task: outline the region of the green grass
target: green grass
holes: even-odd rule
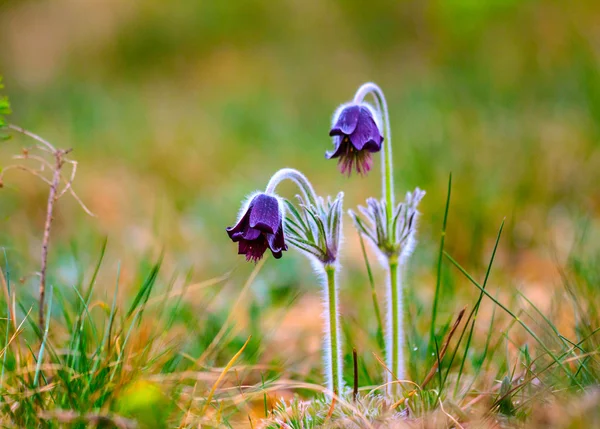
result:
[[[195,427],[359,427],[430,426],[513,427],[600,427],[598,386],[600,382],[598,286],[600,282],[598,214],[600,92],[594,43],[600,12],[594,2],[435,1],[428,5],[349,2],[272,2],[253,0],[244,5],[215,2],[155,2],[71,5],[43,0],[2,4],[0,66],[6,87],[0,96],[0,124],[7,118],[63,147],[71,147],[80,167],[74,188],[98,218],[88,218],[72,200],[60,200],[52,233],[48,274],[47,325],[36,326],[40,236],[48,189],[17,171],[6,176],[0,193],[0,427]],[[378,176],[342,178],[322,155],[331,145],[327,135],[331,112],[367,79],[380,84],[388,98],[394,142],[397,196],[416,186],[425,189],[417,248],[406,276],[407,356],[410,381],[397,398],[383,397],[382,270],[346,221],[340,295],[344,380],[349,389],[357,376],[360,389],[356,404],[348,391],[332,410],[322,390],[320,298],[310,265],[293,252],[255,267],[242,263],[222,230],[233,221],[242,196],[263,186],[271,173],[284,166],[302,169],[325,195],[343,190],[348,208],[379,192]],[[7,141],[0,133],[0,169],[32,142],[17,136]],[[65,26],[65,18],[86,14],[86,25]],[[451,339],[447,337],[458,314],[466,306],[465,315]],[[352,349],[358,351],[357,374],[353,370]],[[283,184],[282,195],[294,197]],[[437,366],[426,386],[424,378]]]
[[[269,259],[257,265],[237,293],[239,297],[209,314],[224,285],[232,280],[231,274],[190,285],[178,275],[162,276],[164,255],[143,262],[131,285],[121,285],[122,268],[117,267],[112,285],[101,282],[104,257],[110,245],[103,241],[96,263],[75,287],[54,283],[47,296],[47,323],[43,332],[38,329],[32,308],[36,300],[21,296],[16,291],[8,252],[4,251],[3,287],[13,305],[5,301],[5,339],[2,351],[2,426],[9,427],[80,427],[110,425],[118,427],[251,427],[385,427],[429,421],[493,426],[495,421],[512,427],[544,420],[544,413],[561,413],[561,424],[593,423],[599,418],[596,411],[583,405],[600,381],[600,363],[597,355],[599,322],[590,281],[597,278],[596,256],[572,255],[563,272],[565,290],[555,290],[556,311],[544,312],[518,290],[507,305],[489,285],[496,253],[501,246],[502,223],[481,285],[449,253],[431,269],[440,274],[440,266],[453,267],[479,292],[467,304],[468,314],[453,337],[448,337],[451,320],[436,328],[433,357],[419,360],[411,353],[411,379],[418,383],[403,383],[403,395],[393,398],[383,396],[384,389],[377,384],[382,370],[377,334],[380,328],[374,319],[368,332],[361,333],[352,321],[345,331],[347,345],[358,345],[360,394],[355,402],[348,391],[331,407],[317,378],[313,379],[309,372],[294,374],[294,362],[272,365],[283,357],[269,349],[271,338],[247,324],[242,328],[232,325],[246,305],[247,293],[264,266],[277,262]],[[427,344],[431,329],[418,327],[410,332],[409,344]],[[192,310],[183,298],[192,296],[192,289],[206,291],[197,307],[207,309],[202,314]],[[419,319],[433,314],[426,304],[410,302],[409,306]],[[452,287],[429,302],[442,304],[450,295],[460,302],[458,291]],[[426,388],[420,388],[421,377],[436,363],[439,369]],[[567,307],[574,310],[573,324],[556,323]],[[374,314],[374,308],[367,300],[351,310]],[[478,320],[486,301],[493,314],[488,321]],[[355,377],[349,364],[344,375],[347,382]],[[565,411],[570,407],[579,407],[584,417]],[[441,343],[449,342],[448,352],[440,356]],[[280,395],[295,394],[293,399],[278,400]],[[366,293],[372,269],[367,265]],[[257,343],[250,337],[255,334],[261,339]],[[133,292],[123,296],[121,288]],[[372,336],[365,344],[364,335]]]

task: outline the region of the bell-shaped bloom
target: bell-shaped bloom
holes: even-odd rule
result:
[[[382,133],[376,117],[376,113],[367,104],[350,104],[339,108],[335,115],[329,135],[333,137],[334,150],[326,152],[327,159],[339,158],[338,162],[341,172],[350,175],[354,168],[360,174],[365,174],[372,168],[372,154],[381,150],[383,139]]]
[[[284,239],[283,222],[284,215],[282,207],[279,201],[275,196],[263,193],[259,193],[252,197],[246,207],[242,210],[240,218],[235,226],[226,229],[231,240],[238,243],[238,254],[242,254],[246,256],[246,260],[256,262],[261,259],[267,249],[270,249],[274,257],[278,259],[282,257],[282,251],[287,251],[287,246]]]

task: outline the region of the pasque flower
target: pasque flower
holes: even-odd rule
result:
[[[342,394],[343,378],[341,337],[338,306],[338,290],[337,273],[339,266],[337,258],[341,240],[343,194],[339,193],[334,200],[317,196],[310,181],[296,169],[284,168],[277,171],[270,179],[264,193],[253,194],[241,211],[238,222],[235,226],[227,228],[227,232],[232,241],[239,243],[239,254],[245,254],[248,261],[258,261],[269,247],[275,258],[280,258],[283,250],[287,250],[286,240],[303,253],[314,263],[320,275],[326,305],[324,309],[325,334],[323,344],[324,366],[328,389],[335,395]],[[292,181],[298,186],[301,195],[298,195],[299,209],[285,199],[290,215],[284,222],[283,200],[275,194],[276,187],[284,180]]]
[[[325,325],[323,343],[324,372],[327,388],[335,395],[341,395],[343,388],[342,336],[340,331],[338,287],[338,273],[340,266],[337,260],[341,242],[343,193],[339,193],[335,199],[324,199],[316,194],[310,181],[298,170],[285,168],[276,172],[270,179],[265,192],[272,193],[283,180],[293,181],[300,188],[300,193],[297,197],[299,203],[297,207],[288,200],[284,200],[288,213],[284,226],[286,240],[309,258],[319,275],[324,296],[323,320]]]
[[[371,166],[371,153],[381,151],[382,157],[382,199],[368,198],[366,207],[359,207],[359,213],[349,212],[359,233],[368,238],[378,251],[381,260],[387,271],[386,299],[387,303],[386,332],[386,354],[387,370],[385,376],[388,383],[387,391],[391,394],[400,393],[395,380],[403,380],[406,375],[406,367],[404,359],[405,331],[403,274],[415,244],[416,226],[418,214],[418,205],[424,194],[420,189],[407,193],[405,202],[395,205],[394,191],[392,146],[389,116],[386,99],[380,87],[370,82],[362,85],[356,92],[352,102],[341,106],[335,114],[330,135],[334,137],[335,151],[328,153],[328,158],[339,157],[342,172],[350,172],[354,167],[360,174],[368,171]],[[373,96],[374,107],[364,101],[367,96]]]
[[[241,212],[241,215],[236,225],[226,229],[231,240],[238,243],[238,254],[246,255],[246,260],[256,262],[261,259],[267,249],[270,249],[274,257],[278,259],[282,257],[282,252],[288,249],[284,239],[283,220],[284,216],[282,206],[276,196],[265,193],[258,193],[250,198],[248,202]]]
[[[379,125],[380,121],[378,116],[371,106],[365,103],[350,103],[339,108],[334,115],[332,127],[329,133],[333,138],[334,150],[326,152],[327,159],[339,158],[338,162],[341,172],[350,175],[354,168],[360,174],[365,174],[370,170],[372,163],[372,154],[381,150],[383,139],[382,132]]]

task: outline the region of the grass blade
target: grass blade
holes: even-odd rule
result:
[[[211,402],[215,392],[219,385],[222,381],[226,374],[236,361],[241,355],[249,343],[252,337],[250,335],[241,348],[232,358],[225,367],[213,385],[206,400],[202,413],[204,415],[209,406]]]
[[[435,336],[435,324],[437,316],[437,311],[440,292],[442,271],[442,267],[444,250],[446,231],[449,208],[451,196],[452,174],[449,175],[447,195],[442,228],[437,266],[436,286],[432,311],[432,315],[430,325],[430,345],[433,341]]]
[[[480,291],[479,296],[474,307],[472,309],[468,317],[453,354],[448,367],[445,378],[447,378],[451,367],[467,328],[469,328],[469,333],[467,337],[467,341],[460,365],[454,392],[454,396],[456,396],[457,391],[464,368],[473,335],[476,320],[479,308],[484,295],[482,291]],[[506,220],[503,220],[499,229],[494,246],[482,285],[482,288],[485,289],[488,281],[500,240],[504,226]]]
[[[383,354],[385,351],[385,345],[383,331],[383,327],[380,308],[379,306],[378,299],[373,276],[369,260],[366,251],[362,234],[358,232],[359,239],[361,247],[363,257],[367,271],[368,276],[371,289],[372,300],[376,318],[377,324],[377,341],[381,351]]]
[[[556,363],[565,373],[577,387],[583,390],[584,388],[574,376],[563,364],[557,357],[525,323],[516,315],[499,301],[487,292],[477,281],[473,279],[459,263],[451,257],[448,253],[444,252],[444,254],[455,267],[474,285],[498,306],[502,309],[520,324]]]
[[[44,352],[48,338],[49,327],[50,325],[52,307],[53,297],[53,288],[50,284],[48,291],[48,307],[47,311],[45,324],[45,328],[42,341],[37,359],[36,368],[33,383],[33,387],[37,387],[43,358]]]

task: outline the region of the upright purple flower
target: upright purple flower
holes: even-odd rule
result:
[[[326,152],[327,159],[339,158],[338,164],[342,173],[351,174],[353,167],[360,174],[365,174],[370,170],[372,163],[371,153],[380,152],[383,140],[382,133],[376,119],[376,114],[369,105],[352,103],[340,107],[334,116],[332,127],[328,135],[333,136],[334,150]]]
[[[288,248],[284,240],[283,223],[283,210],[278,199],[275,196],[263,193],[259,193],[252,197],[246,207],[242,210],[240,218],[235,226],[226,229],[230,239],[234,242],[238,242],[238,254],[242,254],[246,256],[246,260],[256,262],[261,259],[268,247],[275,258],[279,259],[282,255],[282,251],[287,251]]]

